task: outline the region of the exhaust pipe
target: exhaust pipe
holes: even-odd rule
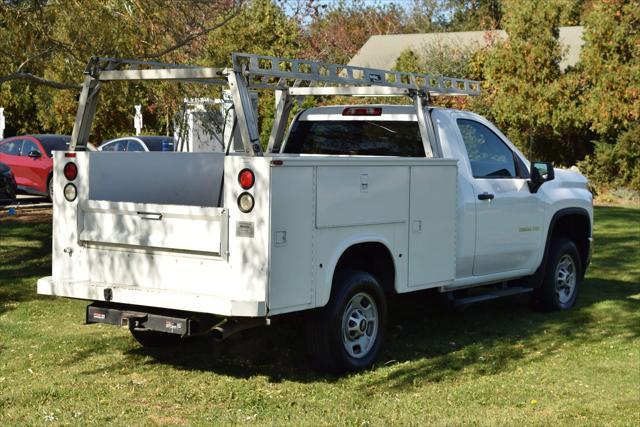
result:
[[[267,326],[271,323],[269,318],[244,318],[242,319],[226,319],[214,326],[211,331],[213,338],[217,341],[222,341],[235,334],[241,331],[262,326]]]

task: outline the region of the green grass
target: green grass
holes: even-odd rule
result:
[[[596,245],[592,266],[583,285],[577,306],[569,312],[542,314],[531,310],[523,297],[473,307],[461,312],[444,309],[422,293],[392,301],[390,332],[380,362],[370,371],[341,378],[321,375],[311,371],[306,358],[299,322],[290,322],[240,334],[221,345],[200,340],[179,350],[154,352],[140,348],[127,331],[109,326],[83,325],[85,302],[36,296],[35,281],[50,271],[50,225],[26,224],[13,220],[0,220],[0,425],[33,424],[261,424],[350,425],[424,424],[531,425],[567,424],[592,425],[640,425],[640,209],[596,207]]]

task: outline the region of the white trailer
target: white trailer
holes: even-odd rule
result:
[[[231,141],[233,147],[242,145],[239,129],[233,125],[237,119],[230,90],[224,90],[220,99],[208,98],[185,98],[183,102],[183,110],[174,121],[174,138],[177,142],[176,151],[183,152],[225,152],[225,142]],[[250,93],[254,115],[258,115],[258,95],[255,91]]]
[[[52,276],[38,280],[38,293],[90,300],[86,321],[125,325],[142,345],[177,344],[183,337],[214,332],[222,337],[247,327],[269,324],[271,317],[301,311],[308,313],[308,343],[316,368],[339,372],[371,367],[380,351],[386,324],[386,295],[434,288],[448,296],[455,290],[483,286],[486,292],[452,302],[460,304],[528,292],[546,309],[567,309],[573,305],[591,254],[592,207],[585,179],[578,174],[554,169],[549,163],[531,163],[490,123],[473,113],[427,107],[428,96],[479,94],[479,82],[234,53],[232,69],[174,68],[131,61],[93,60],[88,68],[70,151],[55,153],[53,256]],[[101,153],[84,151],[100,84],[104,81],[133,79],[195,80],[230,86],[243,145],[241,153],[229,147],[228,153]],[[367,105],[312,108],[297,114],[287,134],[288,116],[296,96],[333,95],[410,96],[413,105]],[[270,88],[276,91],[277,114],[266,153],[261,150],[249,89]]]

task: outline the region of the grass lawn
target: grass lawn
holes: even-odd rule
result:
[[[307,364],[300,324],[288,323],[242,333],[221,345],[200,340],[178,350],[154,352],[140,348],[127,331],[111,326],[83,325],[85,302],[38,296],[35,292],[36,278],[50,274],[50,226],[45,218],[28,222],[0,217],[0,425],[47,424],[226,424],[385,425],[389,424],[440,425],[544,425],[557,424],[604,425],[640,425],[640,209],[604,207],[596,209],[595,254],[576,307],[568,312],[545,314],[532,311],[523,297],[476,306],[458,313],[432,303],[426,294],[400,298],[392,303],[390,331],[382,358],[372,371],[339,378],[317,374]]]

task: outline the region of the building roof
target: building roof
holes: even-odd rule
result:
[[[397,59],[404,50],[410,49],[419,54],[424,47],[433,44],[443,45],[454,44],[472,48],[475,47],[480,48],[487,45],[491,38],[503,39],[507,37],[506,31],[500,30],[495,31],[479,31],[436,33],[386,35],[372,35],[351,60],[348,65],[383,69],[390,69],[394,67]],[[559,27],[559,41],[562,46],[567,48],[559,67],[563,70],[569,66],[574,66],[578,61],[581,48],[584,43],[582,26]]]

